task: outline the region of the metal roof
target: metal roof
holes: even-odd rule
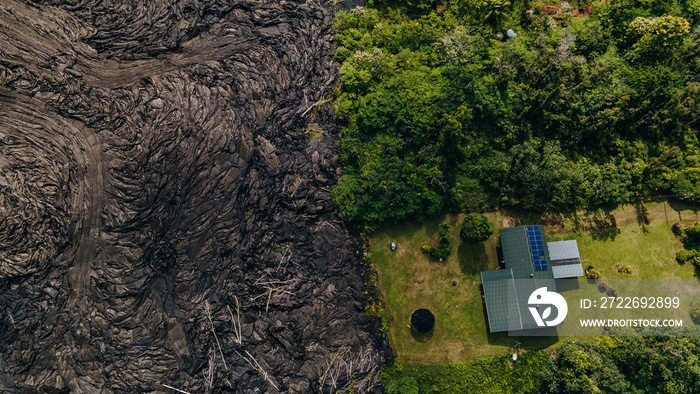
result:
[[[579,277],[584,275],[577,243],[576,239],[564,241],[550,242],[548,244],[551,259],[553,275],[555,279]]]
[[[485,300],[487,307],[487,316],[489,323],[490,332],[497,332],[522,329],[520,310],[518,303],[512,271],[511,269],[502,269],[504,270],[486,271],[481,273]]]
[[[540,226],[519,226],[500,230],[501,242],[506,268],[505,270],[487,271],[481,273],[490,332],[512,331],[516,330],[537,328],[536,322],[527,308],[528,297],[535,290],[541,287],[547,287],[548,291],[556,291],[550,262],[548,249],[544,240],[544,228]],[[542,264],[546,262],[542,270],[535,270],[532,254],[533,250],[528,240],[527,227],[539,227],[542,237]]]
[[[576,240],[569,240],[565,241],[548,242],[547,245],[549,250],[550,258],[552,262],[563,260],[580,260],[580,256]]]
[[[582,265],[579,263],[575,264],[572,264],[556,266],[552,267],[553,276],[555,279],[570,278],[579,277],[584,275]]]

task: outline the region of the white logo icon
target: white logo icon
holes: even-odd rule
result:
[[[528,304],[533,305],[537,305],[537,307],[530,306],[529,309],[539,327],[550,326],[554,326],[562,323],[566,316],[568,311],[568,306],[565,299],[562,296],[555,292],[548,292],[546,287],[542,287],[535,290],[530,296],[528,300]],[[555,319],[550,321],[544,321],[552,314],[552,305],[557,309],[557,314]],[[538,310],[539,305],[549,305],[543,310],[541,317]]]

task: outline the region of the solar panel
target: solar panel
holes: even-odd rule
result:
[[[544,256],[544,248],[541,231],[539,226],[526,226],[526,231],[528,238],[530,248],[533,262],[534,269],[538,271],[543,271],[547,270],[547,262]]]

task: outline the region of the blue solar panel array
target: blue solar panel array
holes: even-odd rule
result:
[[[547,266],[547,262],[544,256],[545,254],[542,234],[539,226],[526,226],[526,230],[530,247],[533,262],[535,270],[540,271],[546,271],[548,267]]]

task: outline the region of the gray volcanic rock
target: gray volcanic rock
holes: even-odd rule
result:
[[[333,92],[339,70],[332,60],[332,6],[309,1],[187,1],[117,2],[97,0],[25,2],[4,0],[0,10],[0,392],[175,392],[170,387],[190,392],[331,392],[351,388],[360,393],[375,389],[382,356],[389,356],[386,340],[375,335],[377,322],[365,316],[360,244],[332,212],[328,189],[338,177],[338,130],[331,108],[312,105]]]

